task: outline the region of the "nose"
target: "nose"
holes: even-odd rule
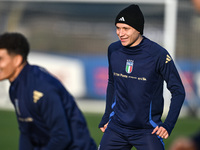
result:
[[[124,30],[122,29],[117,29],[117,35],[120,37],[124,36]]]

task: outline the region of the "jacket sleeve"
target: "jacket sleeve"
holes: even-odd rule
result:
[[[109,46],[108,53],[108,61],[109,65],[108,69],[109,67],[108,73],[109,71],[109,76],[107,88],[106,95],[106,105],[105,112],[99,125],[99,128],[104,126],[107,122],[108,124],[110,113],[111,115],[112,109],[112,105],[114,101],[113,102],[114,98],[114,83],[112,69],[110,63],[110,57],[111,55],[110,48]]]
[[[177,120],[183,103],[185,98],[185,91],[183,85],[176,67],[171,57],[166,50],[160,57],[159,61],[160,66],[159,67],[159,71],[166,82],[167,86],[167,89],[170,91],[171,95],[171,100],[169,109],[168,114],[164,122],[161,126],[162,126],[167,130],[169,135],[170,135],[174,127]]]
[[[199,150],[200,148],[200,131],[192,137],[192,139],[195,144],[197,148],[197,150]]]
[[[30,140],[28,136],[26,134],[20,133],[19,144],[19,150],[32,150],[33,149],[33,145],[32,145]]]
[[[40,116],[41,114],[43,118],[47,128],[49,129],[50,138],[48,144],[42,149],[47,150],[61,150],[67,147],[70,143],[72,138],[70,132],[70,128],[68,123],[68,119],[65,113],[64,108],[62,103],[61,98],[58,93],[54,90],[48,90],[48,93],[44,94],[44,95],[40,100]]]

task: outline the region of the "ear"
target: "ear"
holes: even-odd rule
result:
[[[22,64],[23,58],[21,55],[15,55],[13,59],[15,60],[13,61],[15,66],[18,67]]]

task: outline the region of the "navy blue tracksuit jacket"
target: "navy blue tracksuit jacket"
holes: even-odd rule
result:
[[[140,44],[134,47],[126,47],[122,46],[120,41],[111,44],[108,49],[109,73],[109,78],[107,90],[106,107],[105,113],[98,127],[103,127],[103,125],[110,121],[109,127],[121,132],[129,132],[136,129],[152,129],[157,126],[163,126],[168,132],[170,134],[176,122],[180,112],[185,96],[185,91],[178,73],[174,63],[171,57],[167,51],[159,45],[145,37],[144,37]],[[168,114],[164,122],[161,121],[161,117],[163,112],[164,99],[163,98],[163,84],[165,80],[167,84],[167,87],[171,93],[171,102]]]
[[[56,78],[51,75],[44,69],[40,67],[27,64],[23,69],[19,75],[11,84],[9,93],[12,102],[15,108],[16,113],[19,126],[20,134],[20,138],[19,149],[22,150],[96,150],[96,146],[94,142],[90,136],[89,132],[87,128],[86,122],[82,114],[78,108],[73,98]]]

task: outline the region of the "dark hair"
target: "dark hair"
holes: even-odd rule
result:
[[[27,57],[30,50],[29,44],[27,40],[24,36],[25,35],[23,35],[19,33],[5,33],[0,35],[0,49],[4,49],[3,48],[7,49],[8,53],[11,54],[18,54],[22,56],[23,57],[23,61],[22,63],[26,62],[27,61]]]

